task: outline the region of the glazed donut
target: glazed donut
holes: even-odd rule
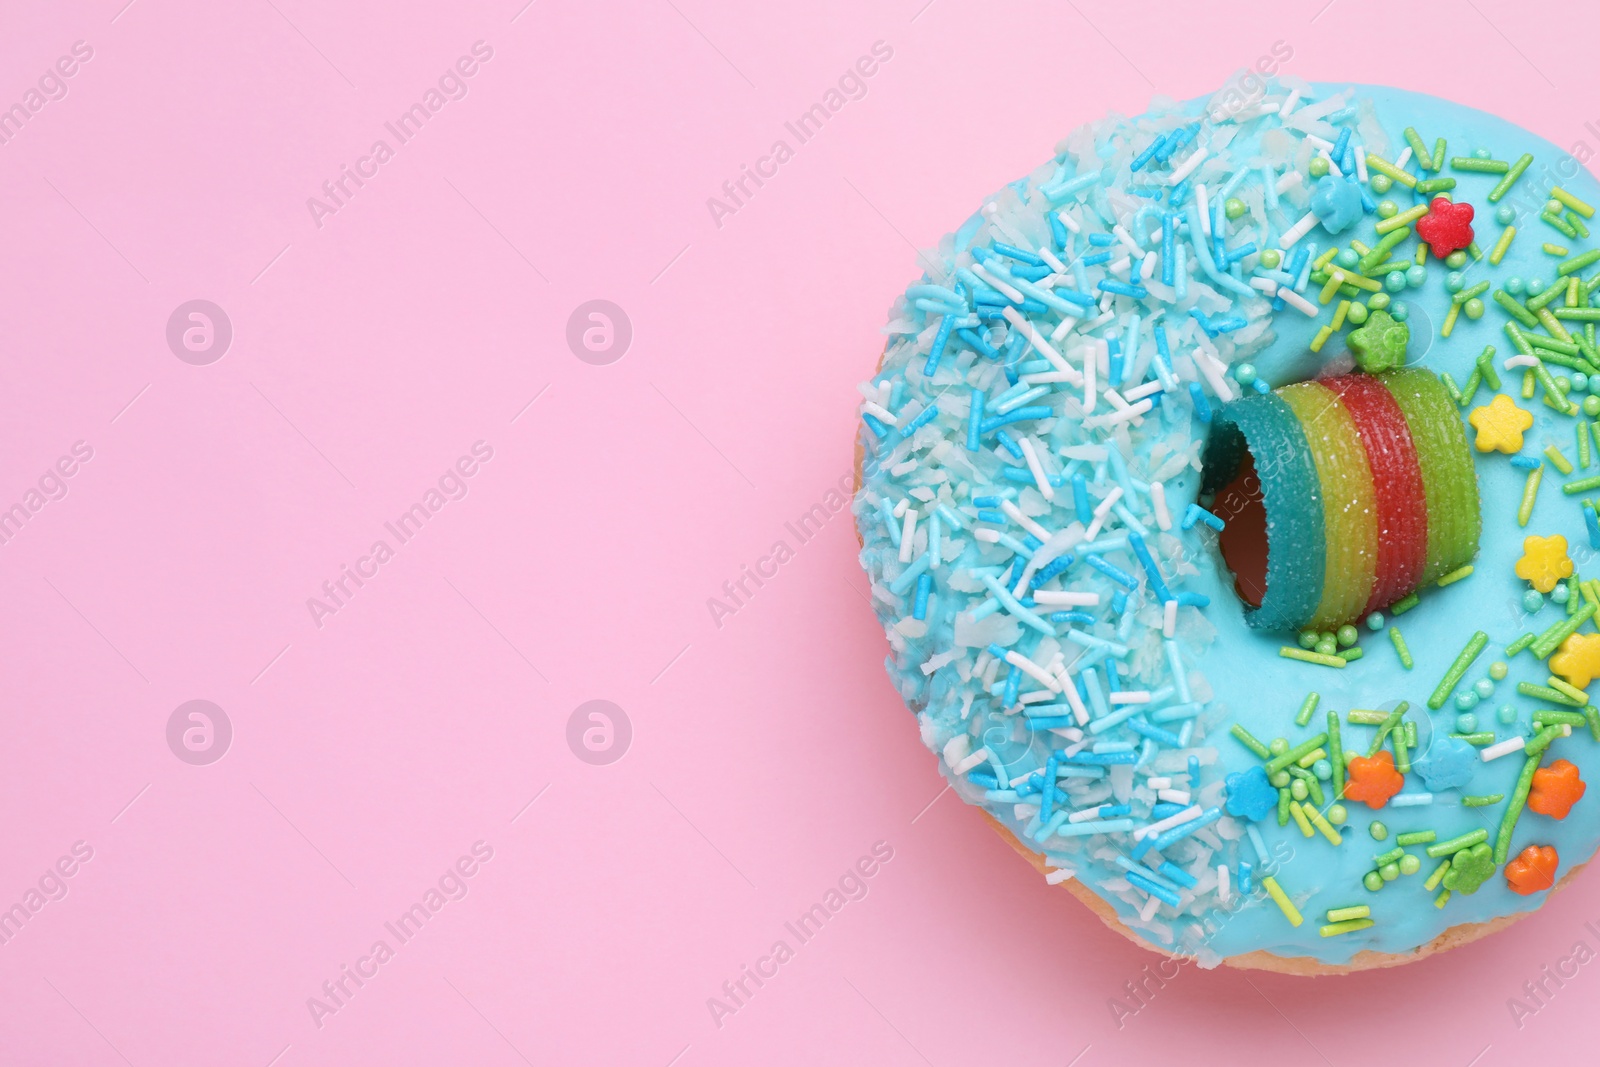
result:
[[[1307,974],[1394,965],[1485,934],[1537,908],[1596,848],[1600,827],[1584,782],[1600,770],[1600,718],[1586,691],[1600,671],[1600,577],[1581,574],[1600,546],[1600,378],[1600,244],[1589,236],[1600,187],[1572,157],[1518,127],[1481,112],[1399,89],[1281,80],[1245,98],[1237,90],[1080,127],[1033,173],[1005,186],[923,260],[926,272],[893,302],[879,369],[863,384],[854,511],[874,607],[889,639],[888,674],[957,795],[980,810],[1054,884],[1065,884],[1114,928],[1152,949],[1198,960]]]

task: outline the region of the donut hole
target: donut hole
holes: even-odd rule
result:
[[[1217,492],[1211,511],[1226,524],[1218,537],[1218,546],[1224,562],[1233,577],[1236,595],[1251,608],[1260,608],[1266,594],[1268,554],[1267,516],[1260,481],[1256,473],[1253,455],[1246,449],[1232,479]]]

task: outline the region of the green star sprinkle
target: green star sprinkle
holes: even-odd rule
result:
[[[1451,862],[1451,866],[1444,876],[1443,881],[1445,888],[1464,895],[1472,895],[1495,871],[1492,848],[1486,843],[1480,843],[1456,853]]]
[[[1410,330],[1405,323],[1395,321],[1385,310],[1376,310],[1369,314],[1366,324],[1348,334],[1348,345],[1361,369],[1372,375],[1404,366]]]

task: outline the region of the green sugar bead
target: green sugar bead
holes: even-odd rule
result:
[[[1280,252],[1276,249],[1268,249],[1260,252],[1260,262],[1261,266],[1267,269],[1275,269],[1280,265],[1282,257]]]
[[[1428,275],[1425,267],[1419,264],[1414,264],[1405,271],[1406,284],[1413,288],[1418,288],[1425,284]]]
[[[1463,712],[1457,716],[1456,723],[1456,730],[1460,733],[1470,733],[1475,732],[1477,725],[1477,716],[1470,712]]]
[[[1524,280],[1519,276],[1510,276],[1504,283],[1504,287],[1508,293],[1514,296],[1520,295],[1525,290],[1526,286]]]
[[[1536,296],[1543,292],[1547,287],[1547,283],[1542,279],[1537,277],[1527,281],[1525,286],[1526,290],[1530,296]]]
[[[1391,200],[1386,199],[1379,202],[1377,208],[1380,218],[1385,219],[1391,218],[1398,213],[1398,206]]]
[[[1302,631],[1298,636],[1298,644],[1304,649],[1310,650],[1314,648],[1318,640],[1318,634],[1314,631]]]
[[[1330,823],[1336,826],[1342,826],[1347,822],[1348,816],[1347,809],[1342,805],[1336,803],[1327,809],[1325,816]]]
[[[1508,204],[1501,204],[1496,210],[1495,217],[1497,222],[1503,226],[1511,224],[1515,220],[1516,214],[1515,210]]]
[[[1313,650],[1319,654],[1324,655],[1334,655],[1337,651],[1337,642],[1332,640],[1323,639],[1319,639]]]
[[[1338,644],[1343,647],[1348,647],[1353,645],[1357,642],[1359,634],[1356,628],[1352,625],[1347,624],[1340,627],[1336,633],[1336,639]]]
[[[1336,263],[1341,267],[1348,269],[1354,269],[1359,265],[1360,257],[1353,248],[1344,248],[1337,253],[1335,259]]]
[[[1392,188],[1393,182],[1389,176],[1374,171],[1369,174],[1369,187],[1376,193],[1380,195],[1387,193]]]
[[[1390,311],[1391,318],[1398,322],[1405,322],[1409,315],[1409,308],[1404,302],[1395,302]]]
[[[1462,309],[1469,320],[1475,321],[1481,318],[1485,310],[1485,306],[1480,298],[1473,297],[1464,302]]]
[[[1382,889],[1385,883],[1380,874],[1376,871],[1368,871],[1363,878],[1363,884],[1368,891],[1376,892]]]
[[[1492,679],[1496,681],[1504,680],[1508,674],[1508,665],[1502,661],[1493,661],[1489,668],[1489,674]]]
[[[1489,678],[1481,678],[1472,684],[1474,692],[1482,699],[1487,699],[1491,697],[1495,690],[1495,684],[1493,680]]]
[[[1510,704],[1504,704],[1499,707],[1497,711],[1497,718],[1500,723],[1506,725],[1514,723],[1517,719],[1517,710],[1515,706]]]
[[[1328,160],[1320,156],[1316,156],[1310,160],[1308,169],[1312,177],[1321,178],[1329,173],[1329,169]],[[1558,205],[1557,211],[1562,210]]]
[[[1309,794],[1309,789],[1305,781],[1299,778],[1294,778],[1291,782],[1290,787],[1291,797],[1295,800],[1304,802]]]
[[[1583,413],[1587,416],[1592,418],[1600,416],[1600,396],[1592,392],[1586,396],[1582,404]]]
[[[1272,786],[1280,789],[1290,786],[1291,780],[1291,776],[1287,770],[1283,770],[1275,773],[1269,776],[1269,781]]]
[[[1402,291],[1406,288],[1407,272],[1396,270],[1387,274],[1383,283],[1386,290],[1391,293],[1397,293]]]
[[[1387,840],[1389,833],[1387,826],[1383,822],[1375,820],[1369,825],[1369,833],[1374,840],[1380,841]]]
[[[1225,216],[1230,220],[1236,219],[1245,214],[1247,209],[1245,203],[1241,200],[1237,198],[1229,198],[1225,201],[1224,208]]]
[[[1449,254],[1445,260],[1446,265],[1451,269],[1458,270],[1466,264],[1467,260],[1467,255],[1465,251],[1459,250]]]
[[[1291,746],[1287,739],[1279,737],[1272,740],[1268,745],[1269,751],[1273,756],[1281,756],[1288,752]]]
[[[1358,302],[1353,302],[1347,311],[1346,321],[1354,326],[1358,326],[1366,322],[1368,317],[1368,310],[1365,304]]]
[[[1560,200],[1552,199],[1545,203],[1544,211],[1548,213],[1558,215],[1564,210],[1564,206]]]
[[[1408,853],[1399,860],[1399,869],[1401,874],[1409,876],[1419,872],[1421,865],[1421,861],[1419,857]]]
[[[1400,868],[1398,863],[1392,862],[1384,865],[1380,868],[1379,873],[1383,881],[1388,882],[1396,880],[1400,875]]]
[[[1473,690],[1468,689],[1456,694],[1454,703],[1458,711],[1463,712],[1470,711],[1478,705],[1480,699]]]
[[[1463,288],[1465,283],[1462,274],[1458,271],[1453,270],[1446,275],[1445,283],[1445,287],[1449,292],[1454,293],[1458,292]]]
[[[1384,310],[1390,306],[1391,299],[1387,293],[1380,292],[1374,294],[1368,298],[1367,303],[1370,310]]]

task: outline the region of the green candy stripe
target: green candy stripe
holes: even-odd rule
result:
[[[1266,588],[1260,608],[1245,611],[1246,621],[1253,627],[1267,629],[1296,629],[1313,616],[1321,599],[1326,557],[1322,496],[1318,475],[1304,431],[1290,406],[1279,396],[1271,393],[1250,395],[1225,406],[1215,417],[1202,464],[1202,493],[1216,493],[1233,481],[1248,451],[1254,462],[1266,517],[1268,544]]]
[[[1428,518],[1426,563],[1418,585],[1424,585],[1470,562],[1476,556],[1481,532],[1481,520],[1475,470],[1461,418],[1438,376],[1419,367],[1408,367],[1379,376],[1395,399],[1412,434],[1422,478]]]

